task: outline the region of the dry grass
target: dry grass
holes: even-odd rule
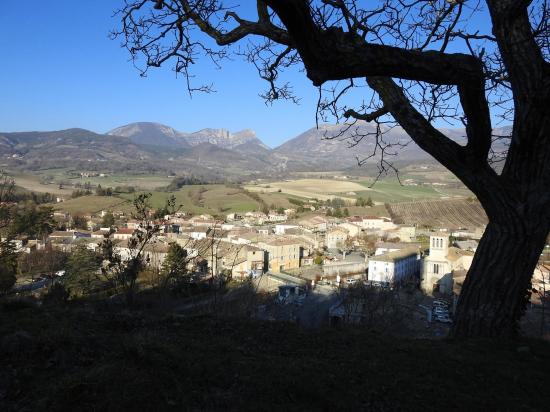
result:
[[[153,316],[149,313],[76,310],[12,308],[9,312],[0,310],[0,410],[7,412],[29,410],[57,411],[74,410],[137,410],[142,411],[177,410],[359,410],[386,411],[409,410],[437,411],[460,410],[547,410],[550,402],[549,386],[550,349],[547,343],[529,340],[511,341],[474,341],[464,342],[413,340],[371,334],[364,330],[302,330],[289,323],[261,322],[232,318]]]
[[[268,188],[263,185],[248,186],[245,188],[251,191],[271,193],[279,191],[294,196],[310,199],[315,198],[321,200],[327,200],[335,197],[339,197],[345,200],[354,201],[353,195],[345,195],[349,192],[365,191],[365,187],[357,183],[343,180],[319,179],[299,179],[288,181],[280,181],[267,184]]]

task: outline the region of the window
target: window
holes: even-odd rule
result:
[[[438,264],[434,264],[433,267],[433,273],[435,274],[439,274],[439,266]]]

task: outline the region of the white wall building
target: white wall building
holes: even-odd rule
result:
[[[348,232],[345,228],[336,227],[329,230],[326,235],[326,241],[325,243],[328,249],[334,249],[343,248],[348,237]]]
[[[441,234],[430,236],[430,250],[429,255],[424,260],[421,282],[421,289],[426,293],[431,294],[435,292],[439,292],[445,294],[450,294],[453,290],[453,281],[452,272],[455,270],[468,270],[471,265],[474,253],[470,251],[461,249],[454,247],[449,247],[449,238],[447,233],[441,233]]]
[[[389,218],[383,217],[365,216],[360,224],[364,229],[369,230],[387,230],[396,228],[396,225]]]
[[[338,226],[347,230],[350,237],[356,237],[360,235],[363,229],[360,225],[354,223],[350,223],[346,222],[338,225]]]
[[[295,229],[301,227],[297,225],[287,224],[276,224],[275,227],[274,233],[277,235],[284,235],[287,229]]]
[[[368,273],[368,281],[395,284],[399,283],[415,277],[419,274],[421,267],[421,260],[419,251],[415,248],[410,248],[395,251],[373,257],[369,260]]]

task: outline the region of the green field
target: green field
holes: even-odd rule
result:
[[[365,199],[369,197],[375,202],[394,202],[409,201],[421,199],[441,198],[443,196],[431,186],[409,186],[401,185],[397,179],[384,179],[377,182],[373,185],[373,180],[358,182],[365,187],[364,191],[356,192],[357,196],[363,197]]]
[[[129,214],[133,209],[131,201],[115,196],[101,196],[89,195],[67,200],[65,202],[53,204],[54,210],[60,210],[74,214],[96,214],[103,210],[122,211]]]
[[[247,189],[264,195],[277,193],[280,189],[282,195],[288,198],[289,196],[301,198],[316,198],[322,200],[338,197],[350,202],[359,197],[366,199],[370,197],[375,202],[379,203],[409,201],[421,199],[435,199],[447,196],[443,191],[428,185],[403,185],[395,178],[380,179],[372,186],[374,181],[365,179],[357,181],[334,179],[319,179],[310,178],[302,179],[281,181],[257,185],[246,186]]]
[[[120,174],[107,175],[103,177],[98,176],[90,177],[77,177],[74,170],[66,169],[49,169],[34,173],[11,173],[18,185],[31,191],[40,192],[47,192],[59,195],[69,195],[75,189],[74,185],[89,183],[93,187],[100,185],[103,187],[132,186],[139,190],[152,190],[167,186],[173,179],[166,176],[156,175],[146,175],[132,174],[128,175]],[[60,190],[60,184],[63,186]]]
[[[152,196],[150,200],[152,207],[159,208],[163,206],[168,198],[173,194],[176,198],[176,205],[182,205],[181,210],[195,214],[206,213],[216,215],[225,214],[233,212],[242,212],[260,209],[259,203],[247,196],[237,189],[221,185],[192,185],[186,186],[179,190],[174,192],[151,191]],[[134,194],[122,194],[121,198],[130,200],[134,198]],[[196,195],[204,190],[200,195],[200,200]]]

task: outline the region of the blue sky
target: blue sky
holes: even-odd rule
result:
[[[183,78],[176,78],[169,65],[165,68],[151,70],[147,78],[142,78],[129,60],[128,52],[120,47],[120,41],[107,38],[109,31],[118,27],[119,19],[113,16],[114,9],[122,4],[124,0],[28,0],[24,2],[1,0],[0,6],[0,131],[58,130],[73,127],[80,127],[102,133],[122,125],[138,121],[154,121],[169,125],[179,130],[191,132],[207,127],[228,129],[234,131],[251,127],[266,144],[274,147],[314,126],[318,92],[302,73],[296,71],[286,74],[301,99],[299,106],[283,100],[267,107],[258,94],[266,89],[266,83],[259,78],[253,66],[237,58],[223,64],[223,69],[217,70],[208,63],[199,64],[193,69],[199,83],[214,83],[217,93],[188,95]],[[470,23],[488,30],[488,17],[483,14]],[[253,14],[254,1],[244,0],[246,14]]]
[[[120,48],[118,40],[113,41],[108,38],[109,31],[117,26],[118,20],[112,17],[113,11],[123,0],[57,0],[53,1],[29,0],[23,2],[2,0],[0,7],[0,131],[57,130],[78,126],[98,132],[105,132],[115,127],[136,121],[154,121],[166,124],[183,131],[193,131],[208,127],[219,128],[223,127],[233,131],[251,127],[269,146],[275,146],[313,126],[315,121],[316,90],[301,73],[291,77],[302,100],[298,106],[288,102],[279,102],[267,107],[258,95],[265,87],[252,66],[239,60],[226,63],[221,71],[204,64],[196,69],[197,80],[214,83],[217,93],[188,95],[183,79],[178,79],[168,67],[151,71],[147,78],[142,78],[129,61],[127,51]]]

